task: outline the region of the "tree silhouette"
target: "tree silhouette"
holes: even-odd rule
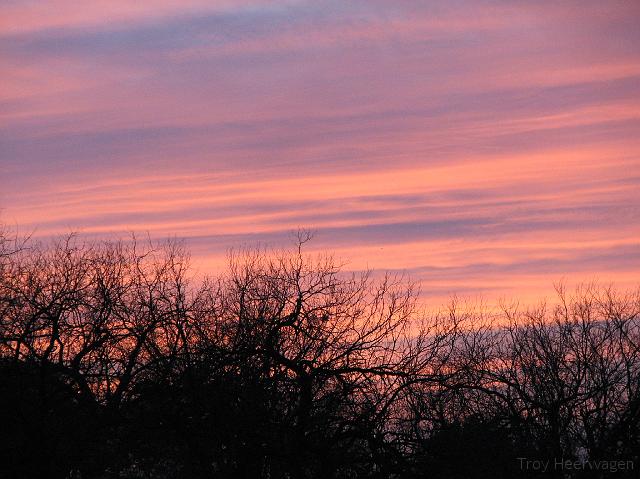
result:
[[[588,461],[588,465],[623,461],[615,477],[635,477],[640,447],[640,295],[587,286],[570,295],[560,287],[557,303],[528,309],[508,308],[497,314],[455,303],[439,314],[425,314],[416,307],[417,289],[403,277],[347,274],[330,255],[310,256],[303,251],[309,236],[301,235],[291,251],[244,250],[230,254],[225,274],[197,281],[190,274],[188,252],[177,241],[157,245],[136,240],[88,243],[72,235],[52,243],[17,242],[5,231],[0,236],[0,387],[3,473],[8,477],[157,478],[302,478],[535,477],[540,472],[523,468],[519,458]],[[586,468],[579,470],[551,470],[540,477],[602,477],[603,471]]]

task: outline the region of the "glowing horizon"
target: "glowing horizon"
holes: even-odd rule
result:
[[[78,230],[89,237],[118,237],[132,231],[185,238],[199,270],[216,271],[229,248],[251,244],[287,245],[291,231],[301,227],[317,232],[310,250],[327,250],[349,261],[348,268],[405,271],[421,283],[425,298],[437,305],[453,293],[495,300],[503,296],[530,298],[549,293],[556,281],[613,283],[625,289],[640,284],[640,8],[637,2],[526,2],[242,1],[162,0],[141,4],[116,0],[79,5],[69,0],[55,0],[38,5],[26,0],[14,0],[0,5],[0,125],[0,220],[44,238]]]

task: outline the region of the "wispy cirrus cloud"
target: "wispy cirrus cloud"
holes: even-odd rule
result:
[[[640,12],[635,2],[565,2],[557,4],[510,2],[325,1],[215,2],[160,0],[152,5],[118,1],[82,3],[61,0],[39,4],[17,0],[0,5],[0,92],[0,202],[4,218],[45,237],[76,229],[98,237],[143,230],[157,237],[176,234],[188,238],[203,269],[216,269],[231,245],[261,241],[277,245],[288,241],[289,231],[303,225],[318,230],[315,246],[351,259],[350,268],[408,269],[423,282],[425,294],[435,302],[454,291],[489,295],[538,293],[562,276],[577,281],[595,278],[627,285],[637,282],[640,190],[640,33],[636,27]]]

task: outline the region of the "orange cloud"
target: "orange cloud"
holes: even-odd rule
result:
[[[406,270],[422,284],[425,299],[438,303],[454,292],[497,299],[500,295],[529,297],[548,291],[554,280],[614,280],[625,287],[637,282],[640,190],[640,57],[634,5],[613,9],[599,2],[561,5],[479,2],[433,5],[422,2],[330,2],[321,9],[313,2],[218,2],[161,0],[150,5],[118,1],[82,3],[63,0],[43,3],[9,2],[0,6],[1,54],[0,199],[4,219],[42,238],[78,229],[91,237],[110,237],[143,230],[158,238],[173,235],[187,238],[200,271],[214,271],[222,265],[226,248],[260,241],[279,246],[288,241],[288,232],[302,226],[318,230],[313,248],[330,250],[350,261],[348,267]]]

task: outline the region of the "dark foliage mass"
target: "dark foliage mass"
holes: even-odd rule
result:
[[[72,237],[47,246],[0,236],[0,462],[4,478],[461,478],[573,477],[636,477],[640,468],[640,295],[586,287],[568,295],[560,288],[557,303],[525,309],[506,307],[499,315],[453,303],[441,314],[425,314],[416,309],[414,288],[401,278],[343,274],[332,257],[308,257],[299,247],[287,252],[243,252],[230,255],[228,271],[214,279],[193,279],[186,251],[177,243],[141,246],[138,241],[86,243]]]

